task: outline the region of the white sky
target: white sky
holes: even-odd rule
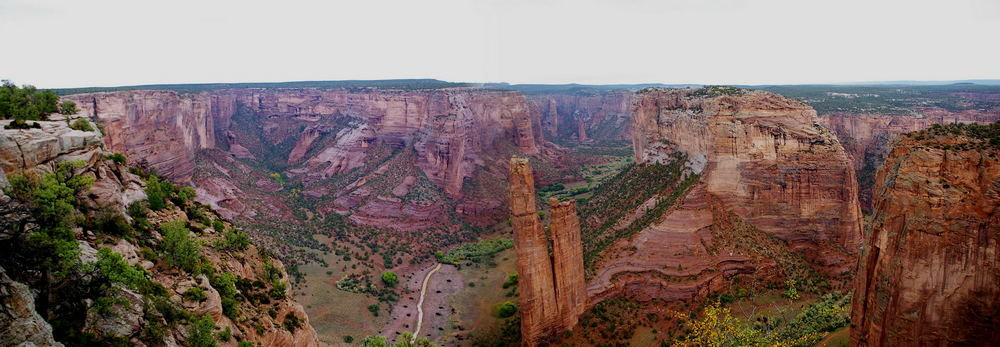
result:
[[[470,82],[551,83],[700,83],[733,84],[806,83],[895,80],[944,80],[1000,77],[1000,0],[681,0],[669,1],[635,0],[602,1],[510,0],[362,0],[356,1],[230,0],[0,0],[0,78],[45,88],[170,83],[426,78]]]

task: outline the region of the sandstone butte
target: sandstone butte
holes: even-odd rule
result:
[[[550,233],[553,240],[552,257],[549,256],[547,239],[537,213],[533,175],[527,158],[514,158],[510,162],[510,203],[513,220],[515,245],[519,278],[519,304],[521,316],[522,344],[533,347],[547,338],[564,331],[571,330],[586,307],[586,299],[579,222],[575,209],[575,202],[560,203],[554,200],[550,201],[552,209],[552,222],[550,226]]]
[[[902,136],[894,145],[877,175],[874,198],[874,214],[861,256],[861,266],[855,281],[851,329],[851,346],[892,346],[995,345],[1000,342],[1000,285],[1000,210],[1000,161],[997,146],[987,146],[988,139],[978,139],[937,131],[933,129]]]
[[[652,88],[639,91],[633,98],[631,133],[636,162],[644,163],[672,161],[671,154],[680,151],[687,155],[685,175],[700,174],[698,181],[659,219],[637,233],[610,246],[595,266],[595,274],[588,287],[591,302],[613,296],[625,295],[641,300],[657,298],[668,300],[696,299],[722,287],[726,279],[736,274],[766,277],[780,276],[783,266],[797,261],[780,255],[797,251],[812,267],[827,275],[842,277],[853,272],[856,262],[853,256],[859,247],[862,220],[857,199],[857,186],[851,162],[835,136],[817,123],[816,111],[803,103],[768,92],[725,89],[678,90]],[[637,208],[631,215],[639,215],[663,196]],[[748,239],[756,243],[755,248],[740,244],[737,239]]]

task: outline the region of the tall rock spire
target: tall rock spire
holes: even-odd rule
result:
[[[579,317],[585,310],[587,295],[585,287],[580,224],[576,211],[576,201],[561,202],[550,197],[549,202],[551,209],[550,233],[553,241],[553,262],[556,299],[560,310],[560,315],[559,319],[562,330],[568,330],[576,325]]]
[[[572,329],[585,309],[587,297],[585,288],[579,218],[576,213],[575,201],[561,203],[554,199],[550,199],[552,222],[550,226],[553,253],[550,258],[548,251],[548,242],[537,212],[533,177],[528,159],[513,157],[510,164],[510,203],[512,212],[520,287],[519,303],[522,322],[522,343],[527,346],[534,346],[548,336]]]
[[[552,266],[549,257],[546,237],[537,213],[533,175],[527,159],[514,157],[510,163],[510,203],[513,219],[515,245],[519,275],[519,305],[522,323],[522,340],[525,345],[534,346],[544,337],[556,327],[559,310],[555,297]]]

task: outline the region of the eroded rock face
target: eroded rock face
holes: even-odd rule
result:
[[[29,343],[39,347],[48,346],[63,346],[63,344],[55,341],[52,335],[52,327],[35,310],[34,298],[29,287],[24,284],[13,281],[6,273],[4,268],[0,267],[0,309],[3,313],[0,317],[0,338],[6,344],[16,344]]]
[[[871,210],[875,173],[889,153],[892,144],[900,134],[927,128],[933,124],[968,123],[989,123],[1000,120],[1000,112],[970,110],[958,112],[951,112],[937,108],[916,108],[913,114],[874,114],[832,113],[819,116],[820,123],[832,130],[837,136],[852,160],[859,182],[859,200],[866,211]]]
[[[583,142],[594,140],[605,141],[630,141],[629,133],[632,93],[625,90],[605,91],[581,90],[576,92],[536,94],[527,96],[533,110],[537,115],[540,131],[536,132],[538,136],[553,140],[562,139],[573,139]]]
[[[13,130],[0,128],[0,157],[5,158],[0,170],[5,177],[42,174],[53,170],[61,163],[73,161],[72,175],[92,178],[93,182],[88,189],[77,194],[76,214],[89,213],[92,217],[101,210],[109,209],[125,213],[127,204],[146,198],[141,180],[121,165],[106,157],[109,153],[97,131],[88,132],[69,129],[63,121],[38,121],[41,129]],[[283,299],[270,300],[271,307],[253,305],[248,302],[238,302],[240,315],[235,321],[223,314],[222,299],[202,274],[199,281],[207,290],[210,299],[194,307],[194,312],[209,314],[219,327],[231,327],[234,337],[261,345],[288,346],[317,346],[318,340],[301,305],[290,299],[290,293]],[[33,277],[39,270],[24,271],[25,263],[16,263],[18,272],[10,275],[28,285],[12,281],[0,267],[0,335],[5,344],[17,345],[32,343],[38,346],[62,346],[52,340],[52,329],[35,310],[31,291],[38,290],[39,280]],[[159,314],[145,315],[152,303],[134,290],[115,284],[108,292],[101,292],[112,299],[111,303],[99,303],[96,296],[86,297],[86,318],[80,322],[84,331],[94,334],[96,338],[120,337],[137,344],[141,333]],[[183,292],[170,291],[181,281],[195,282],[188,273],[166,265],[153,263],[143,259],[134,240],[106,234],[97,239],[92,236],[102,232],[87,223],[81,223],[72,229],[79,245],[79,258],[82,263],[92,263],[98,260],[98,249],[107,247],[119,254],[130,264],[141,264],[153,280],[167,288],[166,297],[180,297]],[[289,277],[279,260],[268,260],[254,245],[238,251],[207,247],[203,248],[201,257],[220,273],[228,272],[250,280],[261,278],[267,272],[265,264],[269,262],[281,273],[276,276],[286,286]],[[11,242],[39,229],[39,223],[26,202],[0,192],[0,242]],[[149,211],[147,217],[154,230],[167,221],[189,221],[184,208],[167,200],[168,208],[161,211]],[[185,338],[184,327],[163,328],[164,345],[176,345]],[[206,227],[197,237],[206,244],[215,244],[225,236]],[[162,235],[153,230],[150,236],[143,236],[145,246],[158,247],[162,246]],[[5,260],[18,258],[15,244],[4,244]],[[302,325],[293,331],[281,324],[292,314]],[[212,210],[201,210],[204,214],[231,229],[233,225],[223,221]],[[65,291],[75,290],[76,282],[51,283],[52,288],[65,286]],[[51,293],[50,300],[68,300],[56,291]],[[274,308],[280,315],[271,318],[264,310]],[[71,319],[57,314],[51,319]],[[261,290],[268,291],[266,284]]]
[[[533,346],[553,335],[573,328],[586,307],[587,299],[585,288],[580,225],[576,210],[575,201],[561,203],[556,200],[550,200],[552,219],[549,230],[552,240],[552,257],[548,253],[548,242],[537,212],[536,206],[533,174],[527,159],[514,157],[510,163],[510,202],[514,229],[519,279],[519,306],[521,314],[522,340],[526,345]]]
[[[196,150],[215,147],[216,140],[214,118],[234,112],[234,98],[227,94],[218,95],[194,94],[182,95],[169,91],[138,90],[134,91],[70,95],[62,98],[74,101],[84,114],[95,118],[104,127],[107,134],[104,141],[110,151],[123,153],[134,160],[145,160],[161,174],[169,178],[185,181],[189,179],[195,168],[194,160]]]
[[[101,147],[102,139],[101,134],[95,131],[89,132],[71,129],[63,121],[37,121],[41,129],[4,129],[12,120],[0,120],[0,171],[5,172],[8,176],[29,171],[44,172],[52,171],[59,162],[78,160],[90,162],[97,160],[102,152]]]
[[[786,242],[826,274],[837,275],[851,271],[854,265],[853,253],[857,250],[860,240],[861,218],[857,197],[857,186],[851,161],[835,136],[817,123],[815,110],[800,102],[768,92],[739,90],[729,93],[713,93],[707,89],[689,90],[648,89],[638,93],[635,100],[631,133],[637,162],[664,161],[675,149],[687,153],[690,170],[701,175],[705,191],[752,225]]]
[[[552,264],[549,259],[547,240],[536,209],[534,180],[528,160],[523,158],[512,158],[510,165],[510,202],[514,232],[515,247],[517,258],[519,290],[519,308],[521,316],[521,326],[522,342],[528,345],[537,345],[539,341],[555,330],[560,318],[560,312],[554,288]]]
[[[974,345],[995,345],[1000,342],[1000,317],[996,314],[1000,308],[1000,221],[1000,160],[996,146],[980,146],[986,141],[948,134],[937,135],[922,132],[903,136],[896,142],[877,175],[874,198],[874,216],[861,257],[861,268],[855,282],[851,332],[852,346]]]
[[[576,212],[576,202],[572,200],[560,203],[557,199],[549,199],[551,216],[550,231],[553,247],[553,265],[556,299],[559,305],[561,326],[567,330],[575,326],[579,318],[585,310],[587,302],[587,295],[585,286],[580,227],[580,222]]]

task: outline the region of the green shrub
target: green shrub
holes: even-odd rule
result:
[[[512,286],[517,285],[518,281],[518,274],[514,273],[516,274],[509,274],[507,280],[503,283],[502,288],[506,289]]]
[[[196,194],[195,189],[189,186],[185,186],[178,191],[177,195],[181,202],[185,204],[192,201],[196,198]]]
[[[72,122],[70,126],[71,129],[82,131],[91,132],[95,130],[87,119],[79,118]]]
[[[294,333],[296,329],[300,328],[302,325],[302,320],[292,312],[289,312],[285,317],[282,324],[287,331]]]
[[[110,235],[119,236],[126,236],[132,234],[133,228],[120,212],[106,208],[102,208],[94,219],[94,229],[99,232]]]
[[[378,304],[372,304],[367,307],[367,308],[375,317],[379,316],[379,312],[380,308]]]
[[[184,341],[184,345],[194,347],[217,347],[218,345],[213,335],[213,332],[216,327],[214,322],[211,317],[207,315],[199,316],[191,322],[189,329],[189,337]]]
[[[127,159],[125,155],[116,152],[116,153],[111,154],[107,155],[104,156],[104,159],[113,161],[117,164],[122,165],[126,165],[127,163]]]
[[[59,106],[59,113],[63,115],[71,115],[75,114],[79,112],[79,110],[76,106],[75,102],[71,101],[63,101]]]
[[[182,293],[182,297],[186,300],[192,301],[203,302],[208,299],[204,289],[200,287],[191,287]]]
[[[237,345],[237,347],[253,347],[253,345],[251,342],[247,341],[240,341]]]
[[[131,289],[136,290],[140,289],[148,280],[143,269],[139,267],[131,265],[119,254],[106,247],[104,247],[98,250],[97,257],[96,268],[101,275],[106,278],[109,282],[122,284]]]
[[[394,287],[397,285],[398,281],[398,275],[394,272],[390,271],[386,271],[382,273],[381,278],[384,283],[388,286],[390,287]]]
[[[287,285],[279,279],[275,279],[272,283],[272,289],[269,293],[272,299],[279,300],[284,299],[287,291]]]
[[[234,230],[229,230],[225,232],[224,237],[216,242],[216,247],[220,249],[234,251],[239,251],[244,250],[249,247],[250,243],[248,236],[245,232]]]
[[[230,327],[227,327],[216,335],[219,341],[228,342],[231,338],[232,340],[232,332]]]
[[[506,301],[498,305],[496,309],[498,317],[503,318],[508,318],[513,316],[517,312],[517,308],[516,304],[515,304],[510,301]]]
[[[201,259],[201,244],[193,235],[182,220],[175,220],[159,226],[164,235],[162,243],[162,247],[169,263],[182,269],[189,272],[194,272]]]
[[[457,265],[460,260],[470,260],[477,261],[484,257],[492,255],[513,247],[513,240],[508,238],[496,238],[494,239],[484,239],[477,242],[462,244],[449,250],[446,254],[437,252],[435,254],[439,262],[447,264]]]

